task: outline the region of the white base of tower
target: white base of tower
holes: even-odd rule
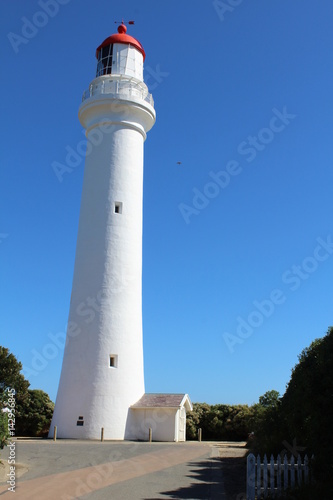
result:
[[[60,382],[50,432],[51,437],[56,425],[58,438],[100,439],[102,427],[105,439],[135,439],[135,433],[129,417],[130,406],[136,403],[144,394],[143,348],[142,343],[142,217],[143,177],[143,145],[146,131],[154,125],[155,115],[153,107],[147,103],[98,95],[89,98],[82,103],[79,114],[81,123],[86,127],[89,143],[96,144],[86,156],[75,264],[67,337]]]

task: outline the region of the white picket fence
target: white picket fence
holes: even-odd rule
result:
[[[256,458],[253,454],[249,454],[247,458],[247,500],[258,500],[262,498],[273,497],[277,498],[282,492],[288,488],[293,488],[297,485],[306,484],[309,482],[309,462],[306,454],[302,463],[300,454],[296,460],[292,455],[289,462],[285,454],[283,460],[279,454],[275,463],[273,455],[271,457],[269,463],[265,454],[263,463],[261,463],[260,454]]]

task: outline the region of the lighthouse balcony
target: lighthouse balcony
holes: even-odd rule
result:
[[[145,101],[154,108],[154,101],[152,96],[148,91],[146,84],[136,79],[122,79],[121,76],[117,78],[114,74],[112,77],[99,77],[94,80],[86,91],[84,91],[82,98],[82,102],[91,97],[105,94],[116,99],[122,99],[134,101]]]

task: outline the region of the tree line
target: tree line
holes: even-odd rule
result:
[[[23,366],[12,353],[10,353],[8,348],[0,346],[0,448],[3,448],[7,440],[10,435],[39,437],[47,435],[50,425],[54,407],[53,403],[44,391],[37,389],[33,390],[29,389],[30,384],[21,372]],[[10,421],[8,426],[8,415],[10,415]],[[12,428],[12,435],[10,431]]]
[[[333,327],[330,327],[326,335],[313,341],[298,357],[298,362],[292,370],[291,377],[283,397],[275,390],[269,391],[259,398],[259,402],[251,406],[243,405],[230,406],[226,405],[209,405],[205,403],[194,404],[193,412],[188,414],[187,423],[187,439],[197,439],[198,428],[202,428],[202,438],[209,440],[246,440],[248,448],[255,453],[271,455],[286,454],[314,456],[312,463],[312,470],[316,483],[300,493],[294,493],[292,498],[330,500],[333,496]]]

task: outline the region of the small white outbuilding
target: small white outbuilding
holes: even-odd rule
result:
[[[132,428],[135,428],[136,439],[144,440],[148,440],[149,434],[149,427],[152,431],[152,441],[182,442],[186,440],[186,412],[194,410],[188,394],[153,394],[146,394],[130,408]]]

